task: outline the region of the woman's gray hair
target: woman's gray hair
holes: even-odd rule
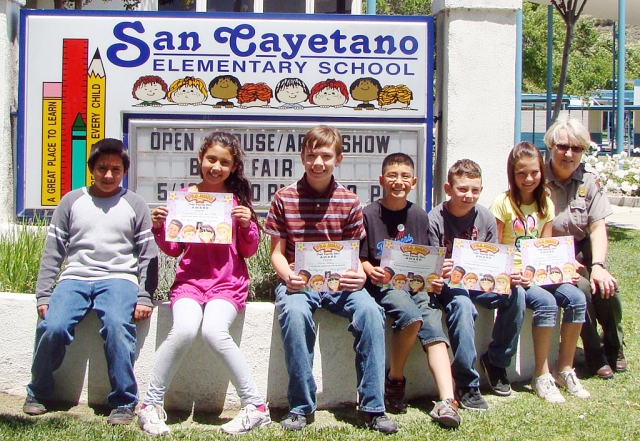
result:
[[[548,148],[552,148],[556,145],[559,133],[562,129],[566,130],[567,135],[573,146],[575,144],[582,146],[585,151],[588,151],[591,141],[590,135],[587,128],[577,119],[570,117],[568,112],[562,112],[554,123],[549,128],[544,137],[544,141]]]

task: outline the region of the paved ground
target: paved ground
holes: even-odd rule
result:
[[[623,228],[640,229],[640,207],[634,207],[611,205],[614,213],[606,219],[608,225],[611,225]]]

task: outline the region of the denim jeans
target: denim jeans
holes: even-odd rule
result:
[[[136,326],[131,321],[138,298],[138,286],[132,282],[120,279],[111,279],[88,281],[67,279],[59,282],[53,291],[45,318],[37,325],[32,371],[32,379],[27,388],[27,392],[39,399],[45,400],[51,398],[54,392],[54,380],[53,373],[62,364],[66,351],[66,346],[72,342],[76,325],[83,319],[90,310],[95,310],[102,324],[99,333],[105,342],[104,349],[112,391],[108,396],[108,403],[113,409],[120,406],[131,407],[136,405],[138,391],[133,369],[136,347]]]
[[[510,296],[489,292],[473,291],[445,286],[438,298],[445,311],[447,325],[453,353],[452,374],[457,387],[479,387],[479,375],[474,366],[477,356],[475,345],[475,326],[474,322],[477,317],[477,312],[474,304],[489,309],[498,309],[492,332],[492,340],[488,348],[489,361],[496,366],[505,368],[509,366],[511,359],[516,352],[525,309],[525,292],[521,287],[512,288]]]
[[[526,306],[533,311],[533,326],[538,327],[555,327],[558,307],[564,308],[563,322],[570,323],[584,323],[587,306],[585,296],[581,290],[576,286],[569,283],[564,284],[543,286],[532,286],[525,290]]]
[[[385,311],[394,321],[392,328],[394,332],[398,332],[417,321],[423,322],[417,335],[422,347],[437,342],[443,342],[449,346],[449,342],[444,332],[442,324],[442,313],[437,302],[435,294],[432,294],[424,292],[412,293],[402,290],[389,289],[380,292],[375,298]]]
[[[275,288],[276,305],[285,355],[285,361],[289,376],[288,397],[291,413],[305,415],[313,413],[316,408],[316,385],[312,371],[316,333],[312,315],[316,309],[323,307],[330,312],[349,319],[350,323],[348,328],[355,338],[354,349],[356,354],[355,363],[360,410],[366,412],[384,412],[385,342],[384,311],[365,290],[350,292],[345,291],[333,292],[305,292],[291,293],[286,291],[286,285],[280,284]]]

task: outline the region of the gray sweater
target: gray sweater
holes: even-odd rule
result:
[[[68,279],[85,280],[124,279],[139,285],[138,304],[152,307],[152,297],[157,286],[157,249],[151,229],[150,211],[144,199],[138,195],[126,189],[122,189],[117,195],[107,198],[94,197],[89,194],[88,188],[84,187],[70,192],[63,197],[54,213],[49,227],[36,287],[37,306],[48,305],[55,281]],[[60,271],[65,261],[64,269]]]

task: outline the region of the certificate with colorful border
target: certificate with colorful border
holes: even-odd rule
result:
[[[383,289],[393,289],[404,290],[413,294],[420,292],[433,292],[431,282],[440,277],[445,257],[446,248],[404,243],[387,239],[384,242],[380,265],[385,273],[385,278],[379,286]]]
[[[510,294],[511,274],[513,267],[514,255],[516,251],[515,246],[465,240],[455,238],[453,246],[452,257],[454,264],[450,278],[446,283],[453,288],[462,288],[502,294]]]
[[[165,239],[169,241],[189,243],[209,243],[228,244],[232,243],[233,235],[231,211],[233,207],[233,195],[229,193],[185,192],[169,192],[167,205],[168,213],[165,225]]]
[[[575,262],[575,248],[573,236],[556,237],[522,240],[520,243],[520,248],[522,259],[523,276],[532,280],[532,284],[541,286],[565,283],[571,283],[577,269]]]
[[[359,259],[359,241],[345,241],[307,242],[295,243],[295,263],[294,272],[307,280],[307,289],[314,292],[341,291],[339,280],[343,274],[349,270],[357,271]]]

